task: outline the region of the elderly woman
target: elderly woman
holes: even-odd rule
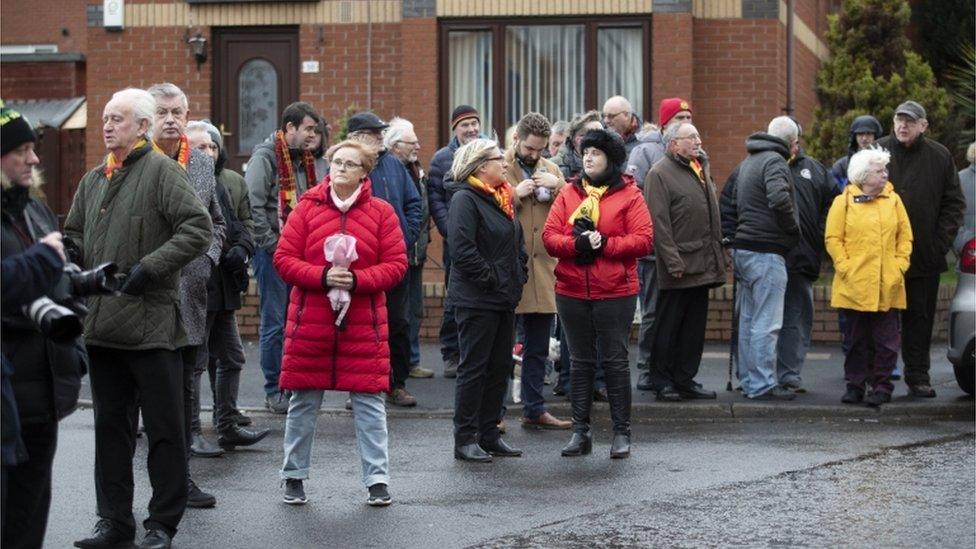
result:
[[[455,399],[454,429],[455,459],[489,463],[493,456],[517,457],[523,453],[501,439],[498,427],[508,380],[513,370],[511,350],[513,345],[514,313],[527,278],[527,261],[521,227],[514,214],[513,190],[506,180],[507,164],[496,143],[486,139],[476,139],[459,148],[455,154],[451,170],[457,187],[449,208],[448,225],[452,261],[447,300],[455,309],[458,331],[460,354]]]
[[[906,308],[906,292],[904,280],[912,250],[912,232],[904,205],[887,178],[888,151],[870,148],[857,152],[850,158],[847,174],[849,182],[840,196],[836,197],[828,213],[825,238],[826,248],[833,260],[836,274],[833,280],[831,306],[843,310],[848,323],[844,336],[850,346],[844,365],[847,388],[841,402],[851,404],[864,402],[873,407],[890,401],[893,388],[891,376],[896,364],[900,342],[899,318],[896,309]],[[868,353],[873,344],[874,350],[873,362]],[[867,386],[871,392],[865,397]]]
[[[555,288],[557,309],[568,339],[571,362],[572,437],[561,453],[565,456],[580,456],[592,451],[592,435],[589,428],[595,371],[598,358],[604,367],[614,433],[610,458],[627,458],[630,453],[630,411],[631,397],[628,342],[638,289],[637,258],[648,254],[652,248],[652,228],[650,215],[641,193],[631,177],[623,173],[627,156],[623,141],[616,133],[602,129],[588,131],[579,143],[583,158],[583,174],[561,190],[551,209],[543,231],[543,242],[548,253],[557,259]]]
[[[311,449],[317,414],[325,391],[349,391],[356,427],[363,481],[369,492],[367,504],[375,506],[389,505],[388,439],[383,392],[390,390],[390,362],[385,293],[404,277],[407,267],[403,236],[396,213],[388,203],[372,196],[368,174],[376,162],[375,152],[360,143],[344,141],[327,150],[331,173],[305,193],[284,227],[274,258],[274,265],[284,281],[292,287],[288,308],[280,387],[291,392],[284,437],[284,463],[280,474],[285,483],[284,502],[297,505],[307,502],[302,481],[308,478]]]

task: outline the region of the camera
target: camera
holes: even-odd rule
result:
[[[81,335],[83,328],[81,318],[89,312],[83,302],[84,298],[94,295],[111,295],[118,291],[122,281],[117,277],[118,267],[113,263],[106,263],[85,272],[77,264],[67,263],[61,278],[50,294],[36,300],[23,308],[23,314],[46,336],[56,340],[71,340]]]

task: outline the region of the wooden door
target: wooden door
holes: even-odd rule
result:
[[[281,111],[289,104],[298,100],[299,90],[298,29],[294,27],[275,27],[249,28],[214,28],[214,81],[212,101],[213,122],[224,132],[224,145],[228,158],[226,166],[241,173],[255,146],[262,142],[280,126]]]

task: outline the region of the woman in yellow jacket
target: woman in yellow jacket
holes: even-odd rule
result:
[[[847,388],[841,402],[853,404],[865,401],[870,407],[890,402],[893,389],[891,374],[896,365],[900,343],[900,331],[897,310],[906,308],[906,294],[904,279],[912,249],[912,232],[904,205],[887,178],[888,151],[878,148],[861,150],[850,158],[848,176],[850,183],[834,201],[828,213],[825,238],[826,248],[833,260],[836,273],[833,281],[831,306],[844,310],[848,320],[845,337],[851,346],[844,364]],[[871,392],[865,397],[865,386],[870,386]],[[869,356],[872,345],[874,349],[874,360]]]

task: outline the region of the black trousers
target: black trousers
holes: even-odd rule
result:
[[[246,360],[234,309],[207,313],[207,329],[208,339],[198,354],[195,372],[194,393],[195,398],[191,426],[194,432],[200,430],[200,401],[201,377],[204,370],[208,372],[214,406],[214,426],[219,434],[227,433],[235,427],[234,416],[238,411],[237,402],[241,373]]]
[[[410,371],[409,308],[409,281],[407,276],[393,288],[386,292],[391,370],[391,389],[404,388]]]
[[[656,306],[654,353],[650,371],[652,385],[657,390],[669,385],[679,388],[692,388],[699,369],[703,351],[709,299],[708,287],[695,287],[697,288],[660,290]]]
[[[901,312],[902,344],[901,348],[904,365],[904,377],[907,385],[930,384],[930,350],[939,284],[939,275],[905,278],[907,301],[907,308]]]
[[[571,398],[573,413],[573,431],[586,433],[589,429],[595,373],[598,362],[604,366],[607,390],[614,433],[630,434],[630,422],[631,394],[628,349],[630,332],[637,296],[630,296],[601,300],[580,299],[556,294],[557,310],[567,337],[571,356]]]
[[[458,336],[460,355],[456,383],[454,425],[455,447],[480,442],[492,442],[500,438],[497,423],[501,420],[506,389],[514,367],[512,356],[514,333],[514,310],[503,311],[455,307],[455,315],[458,325]]]
[[[202,346],[198,345],[196,346],[187,346],[180,349],[180,353],[182,361],[182,380],[183,408],[183,422],[185,449],[185,458],[188,465],[189,463],[190,453],[189,449],[192,442],[192,422],[194,406],[198,397],[194,394],[196,389],[195,378],[195,371],[197,367],[197,357]],[[189,475],[189,464],[187,470]]]
[[[4,488],[2,511],[2,545],[3,549],[14,548],[37,548],[42,546],[47,523],[51,499],[51,484],[52,466],[57,444],[58,425],[57,421],[21,424],[21,436],[28,454],[28,460],[13,466],[3,466]]]
[[[187,493],[187,475],[183,391],[183,367],[180,352],[162,349],[124,350],[89,345],[88,350],[91,361],[90,377],[95,419],[95,481],[98,516],[112,520],[121,528],[134,532],[132,462],[135,449],[135,431],[133,424],[140,406],[148,442],[147,468],[153,493],[148,506],[149,516],[143,523],[145,528],[159,528],[174,536],[185,509]]]

